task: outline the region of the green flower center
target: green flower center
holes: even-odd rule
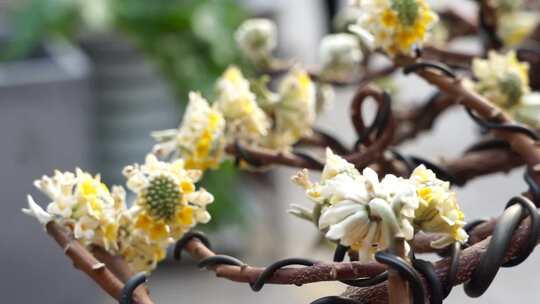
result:
[[[156,218],[168,220],[172,218],[181,200],[181,195],[182,195],[178,186],[172,178],[162,175],[153,178],[150,182],[149,186],[143,191],[142,196],[146,207],[150,215]]]
[[[513,73],[507,73],[504,77],[500,79],[498,83],[501,90],[508,98],[508,106],[514,105],[519,102],[523,94],[521,78],[519,76]]]
[[[419,6],[416,0],[392,0],[391,8],[398,13],[398,18],[403,25],[410,26],[414,24],[418,16]]]

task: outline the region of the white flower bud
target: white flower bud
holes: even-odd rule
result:
[[[342,33],[329,35],[322,39],[319,52],[322,69],[321,73],[325,79],[327,77],[334,78],[345,78],[357,71],[363,56],[358,40],[354,35]]]
[[[235,34],[235,38],[241,52],[256,65],[267,65],[271,59],[271,52],[277,47],[277,28],[274,22],[268,19],[257,18],[255,19],[250,19],[241,24]]]

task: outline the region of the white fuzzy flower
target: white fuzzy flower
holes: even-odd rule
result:
[[[189,97],[189,102],[183,120],[177,131],[176,129],[153,132],[152,135],[159,143],[154,146],[154,153],[161,156],[167,156],[178,152],[178,156],[184,159],[186,168],[205,170],[209,168],[217,168],[223,159],[225,142],[224,132],[225,128],[225,121],[222,114],[209,106],[207,101],[198,93],[194,92],[190,92]]]
[[[363,55],[357,38],[353,34],[340,33],[325,36],[321,41],[320,45],[319,54],[321,65],[321,74],[323,78],[336,79],[344,79],[351,76],[358,71]]]
[[[327,160],[319,183],[312,183],[304,170],[292,178],[295,182],[304,187],[308,196],[318,204],[322,205],[322,210],[318,223],[319,229],[324,232],[328,239],[339,241],[343,245],[359,251],[361,261],[368,261],[372,259],[375,251],[386,249],[389,245],[393,238],[399,237],[408,240],[412,239],[414,235],[414,229],[411,223],[414,217],[414,210],[418,207],[419,201],[414,183],[406,179],[396,177],[392,175],[387,175],[380,181],[375,171],[366,167],[361,174],[349,163],[327,149]]]
[[[272,59],[272,51],[277,47],[277,29],[275,23],[268,19],[256,18],[244,21],[237,30],[235,34],[235,38],[240,51],[254,64],[261,67],[264,67],[269,65]]]

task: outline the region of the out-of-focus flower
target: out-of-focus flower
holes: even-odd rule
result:
[[[391,56],[398,54],[411,54],[415,47],[421,47],[427,38],[428,32],[438,19],[437,14],[431,10],[429,6],[425,0],[363,0],[356,3],[363,13],[359,20],[359,27],[365,29],[373,35],[376,46],[381,48]]]
[[[363,58],[363,55],[357,38],[351,34],[342,33],[338,34],[333,34],[325,36],[321,41],[320,45],[319,54],[321,65],[321,77],[324,79],[345,79],[358,71],[360,63]]]
[[[413,224],[423,231],[442,234],[442,237],[431,244],[433,248],[442,248],[456,241],[463,243],[467,241],[468,236],[463,227],[465,225],[464,216],[457,203],[455,192],[450,190],[450,184],[437,178],[434,172],[421,165],[414,170],[410,179],[416,183],[417,187],[417,192],[420,199],[420,206],[416,209]]]
[[[509,110],[510,114],[514,117],[514,119],[527,125],[535,129],[540,129],[540,93],[534,92],[526,95],[522,98],[520,103]]]
[[[237,30],[235,34],[235,38],[240,51],[254,64],[259,67],[267,67],[271,64],[272,58],[272,51],[277,47],[277,28],[274,22],[268,19],[256,18],[244,21]]]
[[[270,127],[270,119],[262,109],[258,106],[255,95],[250,89],[250,82],[245,78],[237,67],[232,66],[227,69],[217,83],[217,98],[216,103],[217,108],[223,115],[226,121],[226,131],[227,141],[230,142],[237,140],[244,144],[250,145],[255,144],[263,137],[267,135]]]
[[[318,204],[322,205],[322,211],[318,223],[319,229],[325,232],[325,236],[329,239],[338,241],[343,245],[359,251],[360,261],[371,261],[376,251],[386,249],[394,237],[401,237],[407,240],[413,239],[414,229],[411,223],[414,216],[414,210],[418,207],[419,201],[414,184],[408,180],[391,175],[387,175],[380,182],[376,173],[371,168],[365,168],[361,174],[349,163],[340,157],[327,150],[327,160],[319,183],[312,183],[307,174],[307,170],[302,171],[293,177],[293,181],[304,188],[308,196]]]
[[[152,135],[159,143],[154,146],[154,152],[159,156],[167,156],[178,152],[178,156],[184,159],[186,168],[205,170],[209,168],[217,168],[223,159],[225,140],[224,134],[225,126],[225,121],[221,113],[208,105],[208,102],[198,93],[192,91],[189,95],[189,102],[182,122],[178,129],[165,130],[161,131],[153,132]]]
[[[282,150],[289,148],[303,136],[310,133],[316,117],[316,92],[315,86],[307,73],[301,69],[295,66],[280,84],[278,93],[280,97],[279,101],[273,105],[274,126],[265,140],[265,146],[273,149]]]
[[[78,0],[77,3],[79,6],[79,11],[86,27],[91,31],[98,31],[103,32],[110,29],[112,25],[113,21],[113,15],[112,13],[113,9],[111,6],[111,2],[106,0],[94,0],[92,1]]]
[[[52,177],[44,176],[39,180],[34,181],[34,185],[51,199],[46,212],[42,209],[29,196],[29,209],[24,211],[33,215],[43,224],[49,221],[54,220],[71,231],[76,239],[85,245],[99,245],[112,252],[117,251],[117,243],[118,221],[120,206],[125,202],[118,202],[115,193],[111,194],[105,184],[101,183],[99,175],[94,177],[87,173],[77,168],[76,173],[55,171]]]
[[[206,223],[210,220],[210,216],[205,207],[213,201],[213,196],[204,189],[196,190],[194,183],[199,180],[202,171],[196,170],[188,170],[184,168],[184,161],[180,159],[167,163],[159,161],[153,154],[146,156],[146,164],[129,166],[124,169],[124,174],[128,179],[126,186],[136,194],[135,205],[129,209],[126,221],[128,228],[123,233],[122,248],[121,253],[131,264],[136,265],[137,270],[152,270],[157,263],[165,257],[165,252],[168,245],[181,237],[190,229],[199,223]]]
[[[503,14],[498,17],[497,33],[507,46],[514,46],[519,44],[531,34],[540,22],[540,15],[538,12],[530,11],[518,11],[514,12]]]
[[[320,82],[316,84],[316,113],[318,114],[324,111],[329,108],[331,108],[334,102],[335,98],[335,94],[333,86],[328,84]]]
[[[477,81],[474,85],[474,89],[492,102],[504,108],[509,108],[519,103],[522,97],[530,91],[528,76],[528,64],[518,61],[515,52],[511,51],[506,54],[499,54],[493,51],[488,54],[488,59],[474,59],[472,69]]]
[[[523,0],[491,0],[489,4],[496,8],[498,14],[501,14],[514,12],[518,10],[523,6],[524,2]]]
[[[338,12],[333,21],[333,25],[335,32],[348,32],[350,27],[356,23],[361,15],[361,11],[357,8],[349,5],[338,11]]]

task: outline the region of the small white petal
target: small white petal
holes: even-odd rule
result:
[[[22,212],[30,216],[32,216],[36,218],[42,225],[45,225],[52,220],[52,216],[48,213],[36,203],[30,195],[28,195],[27,198],[29,208],[27,209],[22,209]]]

